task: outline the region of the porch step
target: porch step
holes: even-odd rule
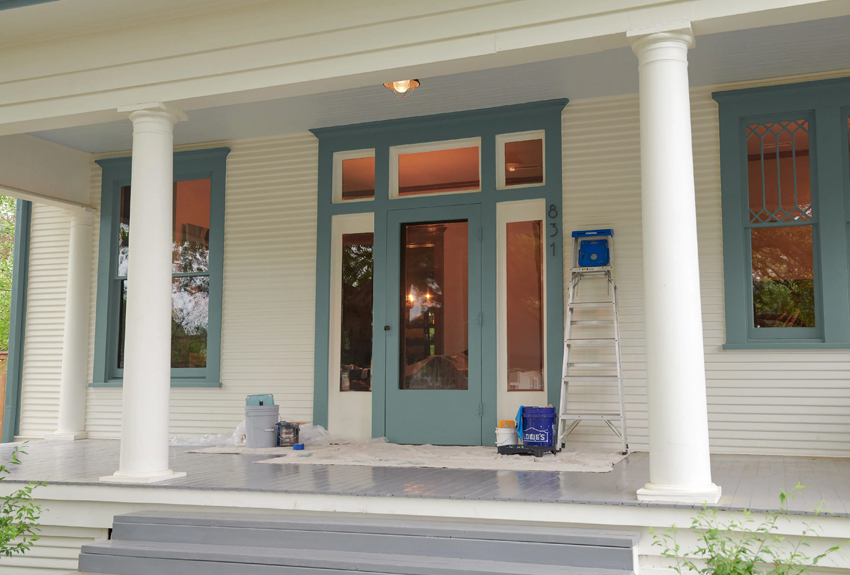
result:
[[[534,527],[520,525],[290,516],[247,514],[168,514],[149,512],[114,517],[112,540],[83,546],[79,566],[80,572],[116,575],[256,575],[289,574],[325,575],[354,572],[370,574],[433,575],[488,574],[525,575],[531,572],[542,575],[625,575],[634,571],[634,549],[640,537],[636,532]]]

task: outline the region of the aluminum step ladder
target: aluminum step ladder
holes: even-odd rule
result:
[[[564,446],[567,436],[584,420],[603,421],[621,439],[623,455],[628,454],[627,428],[624,399],[618,316],[618,306],[613,264],[614,254],[612,229],[572,231],[573,243],[565,324],[564,348],[557,446]],[[595,386],[616,384],[619,411],[589,412],[570,410],[569,393],[571,383]],[[598,292],[603,281],[606,292],[605,297],[596,297],[596,301],[577,301],[579,284],[584,281],[587,288],[593,289],[589,284],[593,282]],[[587,329],[597,332],[591,337],[576,337],[576,333]],[[615,356],[615,361],[599,361],[599,352]],[[587,318],[587,310],[593,310],[597,313],[591,319]],[[586,357],[596,351],[596,356]],[[607,333],[600,334],[600,329]]]

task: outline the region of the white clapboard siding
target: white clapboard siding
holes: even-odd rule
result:
[[[31,230],[30,261],[27,295],[27,306],[23,368],[23,382],[21,398],[21,418],[20,437],[42,437],[57,430],[59,391],[67,275],[70,222],[66,210],[33,203]]]
[[[40,528],[39,539],[27,554],[8,557],[3,557],[0,567],[0,575],[62,575],[77,571],[80,551],[82,546],[90,544],[96,541],[102,541],[108,539],[108,528],[98,528],[58,526],[43,523]]]
[[[312,421],[317,199],[317,175],[318,141],[310,134],[239,141],[225,144],[232,149],[227,161],[226,210],[223,298],[221,388],[174,388],[171,394],[171,433],[181,437],[209,433],[231,433],[244,416],[244,397],[253,393],[272,393],[280,406],[282,418],[294,421]],[[92,438],[114,438],[120,435],[121,411],[121,388],[89,388],[86,428]]]

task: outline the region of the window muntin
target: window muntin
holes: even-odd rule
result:
[[[370,232],[342,234],[341,312],[340,341],[340,391],[371,391],[372,381],[373,285],[374,233]]]
[[[364,149],[336,152],[333,156],[333,188],[332,199],[333,203],[343,203],[374,200],[375,194],[375,149]]]
[[[389,198],[397,198],[432,195],[477,192],[481,190],[481,143],[480,138],[465,139],[390,147],[390,181]]]
[[[769,223],[811,220],[813,216],[809,154],[809,124],[804,118],[790,121],[766,122],[748,125],[746,131],[749,219],[750,223]]]
[[[496,135],[496,142],[497,160],[496,164],[497,174],[497,189],[509,189],[539,186],[545,184],[545,130],[540,130]]]
[[[205,368],[207,363],[207,340],[209,317],[209,244],[211,201],[211,179],[206,179],[175,181],[173,188],[172,238],[173,264],[171,344],[171,368]],[[129,262],[130,228],[130,207],[131,187],[126,185],[122,189],[119,214],[116,286],[119,292],[116,369],[123,370],[126,321],[127,273]]]
[[[509,222],[506,225],[506,258],[507,386],[508,391],[544,391],[544,358],[545,342],[543,310],[544,306],[544,251],[542,234],[543,222],[539,220]]]

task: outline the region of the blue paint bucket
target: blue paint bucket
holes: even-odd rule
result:
[[[522,409],[522,439],[523,445],[544,446],[554,446],[556,431],[556,413],[554,407],[530,407],[524,406]]]

